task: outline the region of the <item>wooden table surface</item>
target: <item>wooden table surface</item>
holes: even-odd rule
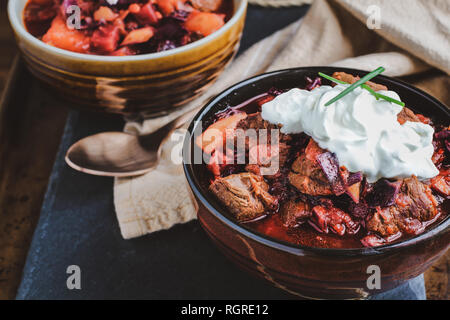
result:
[[[20,281],[23,267],[35,226],[38,220],[41,206],[56,153],[63,130],[68,110],[58,105],[45,105],[37,110],[23,106],[19,109],[9,110],[0,110],[0,251],[0,299],[13,299]],[[17,51],[6,14],[6,7],[7,1],[0,1],[0,93],[4,89],[10,69]],[[450,252],[445,255],[426,272],[425,276],[428,299],[449,299]]]

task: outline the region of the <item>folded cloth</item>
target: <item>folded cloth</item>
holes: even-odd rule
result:
[[[386,68],[385,75],[396,76],[405,76],[405,80],[427,91],[450,106],[450,94],[448,90],[450,83],[450,3],[446,0],[399,0],[395,1],[385,0],[356,1],[346,0],[315,0],[305,17],[255,44],[235,60],[203,96],[190,103],[175,113],[162,118],[147,120],[141,123],[131,122],[126,124],[125,131],[141,134],[154,131],[178,115],[203,105],[208,99],[236,82],[266,71],[302,66],[327,65],[356,68],[370,71],[381,65]],[[178,130],[164,147],[163,158],[156,169],[145,175],[133,178],[119,178],[115,180],[114,191],[114,199],[117,216],[123,237],[127,239],[170,227],[196,218],[196,206],[191,200],[180,163],[173,163],[173,155],[179,153],[182,134]]]

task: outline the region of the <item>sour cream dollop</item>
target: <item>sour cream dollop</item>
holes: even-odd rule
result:
[[[405,178],[414,175],[423,180],[435,177],[439,172],[431,160],[434,150],[432,142],[434,130],[431,126],[420,122],[405,122],[402,126],[397,120],[398,113],[402,110],[401,106],[382,99],[378,100],[365,89],[357,88],[347,95],[328,106],[323,105],[344,90],[349,85],[338,85],[334,87],[326,86],[320,86],[311,91],[298,89],[293,89],[278,96],[273,100],[262,105],[262,118],[273,124],[282,124],[281,132],[286,134],[305,133],[310,136],[323,148],[335,153],[341,166],[345,166],[350,172],[362,172],[367,178],[369,182],[374,182],[381,178]],[[384,95],[400,100],[398,94],[393,91],[379,91]]]

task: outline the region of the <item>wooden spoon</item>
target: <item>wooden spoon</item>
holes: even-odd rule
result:
[[[65,160],[68,165],[74,169],[85,173],[99,176],[118,177],[125,177],[141,175],[150,171],[158,164],[161,151],[161,146],[165,139],[169,137],[171,133],[191,119],[199,109],[195,109],[175,119],[153,133],[139,136],[121,132],[106,132],[97,134],[81,139],[70,147],[66,154]]]

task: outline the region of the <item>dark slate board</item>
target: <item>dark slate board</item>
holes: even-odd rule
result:
[[[90,176],[71,170],[64,162],[64,154],[72,143],[87,135],[110,130],[122,130],[123,120],[119,117],[71,111],[53,170],[39,220],[28,256],[22,281],[17,295],[17,299],[292,299],[290,295],[246,274],[231,263],[217,250],[196,221],[132,240],[122,240],[115,215],[113,201],[113,179]],[[306,13],[307,7],[279,9],[270,9],[250,7],[243,39],[241,45],[241,51],[264,37],[296,20]],[[69,265],[78,265],[81,269],[81,290],[68,290],[66,284],[67,277],[66,270]],[[419,298],[412,291],[420,292],[424,296],[423,279],[419,278],[415,285],[421,290],[411,290],[412,284],[405,285],[401,294],[389,294],[388,298]]]

